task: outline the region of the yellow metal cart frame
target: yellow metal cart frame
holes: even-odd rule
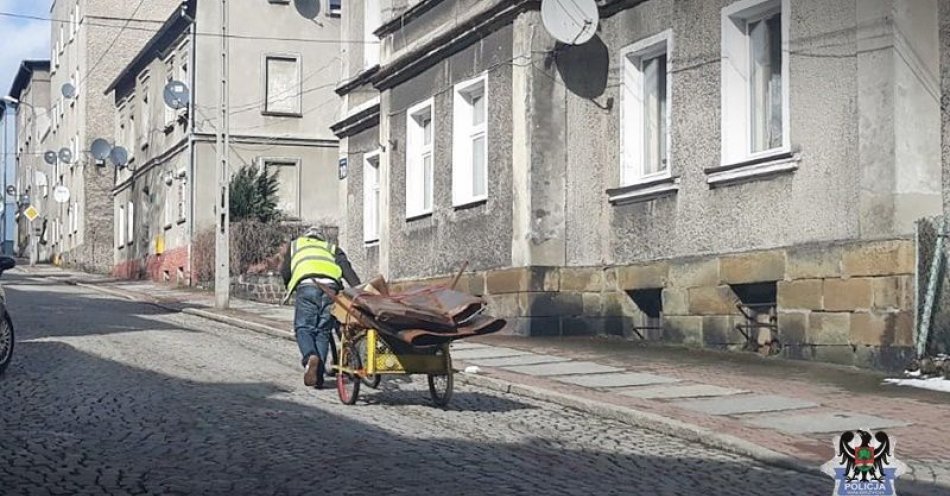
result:
[[[333,369],[337,374],[337,389],[341,402],[352,405],[357,401],[361,383],[376,388],[382,375],[402,375],[423,374],[427,375],[430,396],[437,406],[446,406],[450,401],[454,386],[452,362],[448,343],[432,349],[406,351],[402,350],[396,351],[383,339],[375,329],[358,329],[351,326],[341,327],[341,337],[338,349],[339,364],[334,364]]]
[[[450,401],[454,387],[452,362],[448,343],[434,347],[418,348],[392,340],[383,339],[377,330],[363,325],[359,316],[350,312],[348,306],[343,305],[353,318],[341,323],[337,356],[339,360],[331,367],[336,374],[338,394],[342,403],[352,405],[357,401],[361,383],[371,387],[377,387],[383,375],[406,375],[423,374],[427,376],[430,395],[434,403],[439,406],[446,406]],[[325,288],[334,300],[334,304],[340,304],[338,296]]]

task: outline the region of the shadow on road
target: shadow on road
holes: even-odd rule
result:
[[[138,315],[165,313],[147,306],[118,300],[103,301],[71,291],[29,292],[14,284],[8,288],[14,313],[32,308],[68,309],[68,321],[35,317],[29,322],[52,322],[23,329],[11,369],[0,380],[0,478],[3,494],[61,493],[66,494],[320,494],[499,495],[518,494],[678,495],[831,494],[832,479],[750,466],[750,461],[635,430],[615,422],[592,420],[575,413],[567,423],[549,411],[515,399],[460,391],[449,410],[419,406],[419,402],[402,403],[394,398],[403,386],[398,380],[357,408],[337,404],[334,391],[316,392],[258,380],[241,380],[240,364],[223,364],[236,371],[225,383],[183,379],[173,365],[148,360],[155,356],[143,349],[141,365],[133,366],[103,358],[64,342],[30,340],[49,336],[88,336],[140,329],[174,329]],[[899,481],[899,492],[938,495],[949,492]],[[46,298],[42,305],[29,305],[27,298]]]

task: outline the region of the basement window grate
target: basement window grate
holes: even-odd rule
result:
[[[736,306],[744,318],[744,322],[736,325],[737,331],[743,335],[746,340],[746,349],[766,356],[778,354],[781,349],[777,321],[777,283],[773,281],[729,285],[738,298]]]
[[[662,297],[662,288],[649,288],[647,289],[630,290],[626,292],[642,313],[641,325],[635,326],[632,329],[640,339],[645,339],[644,332],[651,334],[658,334],[662,329],[662,316],[663,312]]]

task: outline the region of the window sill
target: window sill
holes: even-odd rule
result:
[[[707,176],[707,183],[712,187],[728,185],[795,171],[801,159],[799,151],[780,151],[773,154],[727,165],[705,169]]]
[[[680,186],[680,178],[678,177],[668,177],[647,182],[639,183],[606,190],[609,202],[614,205],[621,205],[652,200],[660,197],[677,194]]]
[[[364,246],[365,248],[369,248],[374,247],[379,245],[379,241],[380,240],[376,239],[374,240],[364,241]]]
[[[181,218],[176,221],[176,224],[180,225],[185,223],[186,221],[186,219],[185,218]]]
[[[303,116],[301,113],[285,112],[266,111],[266,110],[261,112],[262,116],[279,117],[303,118]]]
[[[476,198],[462,201],[458,203],[454,203],[453,206],[454,209],[459,210],[467,209],[477,207],[486,203],[488,199],[486,195],[486,197]]]
[[[419,220],[433,216],[433,211],[429,211],[424,212],[409,214],[406,217],[406,222],[410,222],[412,221]]]
[[[166,223],[163,227],[164,230],[169,230],[173,227],[173,223]]]

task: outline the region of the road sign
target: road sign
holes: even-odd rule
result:
[[[63,185],[57,185],[53,191],[54,200],[58,203],[65,203],[69,201],[70,196],[70,192],[68,188]]]
[[[38,210],[35,207],[31,206],[26,209],[24,213],[29,220],[29,221],[33,222],[40,214]]]

